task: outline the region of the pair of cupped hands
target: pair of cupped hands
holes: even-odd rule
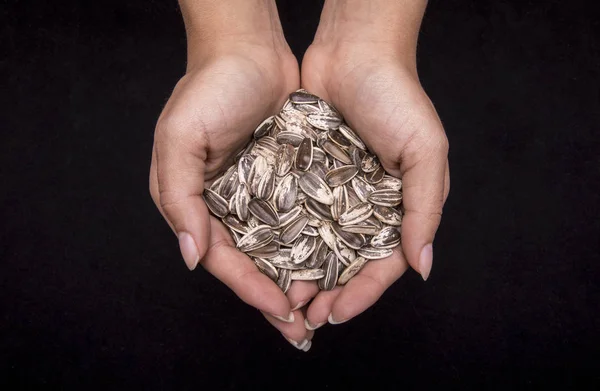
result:
[[[441,121],[419,82],[414,61],[384,42],[336,42],[315,40],[304,56],[301,69],[287,44],[278,47],[272,43],[240,42],[215,45],[206,54],[188,59],[187,73],[177,84],[157,123],[150,172],[150,191],[155,204],[178,238],[182,255],[189,269],[194,270],[199,264],[230,288],[243,301],[261,311],[269,322],[294,346],[305,351],[311,346],[315,329],[327,323],[336,324],[350,320],[372,306],[389,287],[411,266],[426,281],[432,268],[433,251],[432,246],[449,190],[448,143]],[[401,231],[402,242],[387,259],[369,261],[345,286],[320,292],[315,281],[294,281],[285,295],[272,280],[260,272],[250,258],[238,251],[226,227],[210,214],[202,198],[203,190],[231,164],[235,156],[249,141],[256,126],[267,117],[279,111],[290,93],[302,87],[332,104],[378,157],[387,172],[403,180],[403,201],[404,215]]]

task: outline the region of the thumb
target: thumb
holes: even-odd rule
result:
[[[202,197],[204,189],[204,173],[208,147],[203,132],[183,130],[172,125],[172,121],[164,120],[157,125],[155,147],[159,205],[165,217],[176,233],[183,259],[190,270],[194,270],[200,260],[206,253],[210,237],[210,223],[208,209]]]

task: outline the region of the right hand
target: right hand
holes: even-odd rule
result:
[[[199,59],[190,59],[186,75],[178,82],[159,118],[155,131],[150,174],[150,193],[158,209],[178,238],[182,255],[189,269],[194,270],[199,263],[209,272],[225,284],[246,303],[262,311],[270,322],[288,338],[299,342],[313,337],[304,327],[304,317],[300,311],[295,311],[293,322],[280,321],[277,317],[288,319],[294,306],[293,291],[288,292],[288,297],[266,276],[261,273],[249,257],[238,251],[228,231],[220,221],[210,215],[202,196],[204,189],[233,163],[233,158],[249,141],[256,126],[265,118],[278,112],[290,92],[299,88],[299,74],[297,61],[288,48],[280,50],[244,43],[228,48],[221,48]]]

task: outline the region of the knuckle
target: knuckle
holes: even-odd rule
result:
[[[158,196],[159,202],[160,207],[168,214],[173,210],[179,208],[185,201],[188,196],[182,196],[174,192],[166,190],[161,189]]]

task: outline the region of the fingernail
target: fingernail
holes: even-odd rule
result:
[[[306,301],[302,301],[296,305],[291,311],[294,311],[298,309],[303,307],[306,303]]]
[[[302,341],[300,343],[290,338],[289,338],[282,334],[284,337],[291,345],[300,350],[304,349],[309,342],[306,338]]]
[[[295,320],[294,314],[291,311],[287,319],[281,316],[272,314],[271,315],[277,319],[284,322],[289,323],[293,323]]]
[[[345,322],[348,320],[344,320],[338,321],[334,320],[332,315],[331,313],[328,317],[328,322],[333,325],[340,324]]]
[[[196,244],[194,240],[190,234],[186,232],[181,232],[178,236],[180,249],[181,253],[186,264],[190,270],[194,270],[199,262],[199,256]]]
[[[310,349],[312,345],[312,341],[308,341],[308,342],[301,350],[305,352],[308,352]]]
[[[325,323],[318,323],[318,324],[314,326],[310,325],[310,324],[306,318],[304,322],[305,324],[305,328],[308,330],[315,330],[322,326]]]
[[[424,246],[420,254],[419,264],[420,274],[425,282],[428,278],[432,267],[433,251],[431,243]]]

